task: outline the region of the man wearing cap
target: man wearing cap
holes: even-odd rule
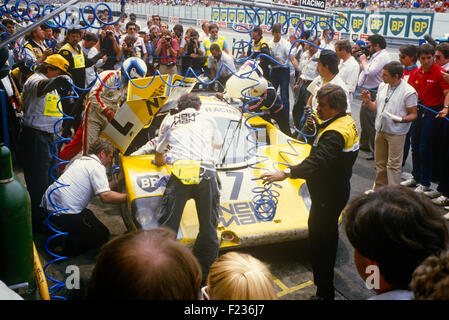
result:
[[[347,108],[346,112],[350,114],[351,112],[350,102],[349,95],[349,91],[345,83],[338,74],[339,72],[338,66],[339,62],[337,55],[334,51],[325,49],[321,51],[319,58],[315,58],[318,63],[317,68],[319,74],[306,89],[310,92],[310,96],[308,102],[308,106],[312,106],[315,112],[318,104],[317,95],[318,90],[325,85],[329,83],[337,85],[341,87],[344,91],[347,97]]]
[[[55,54],[47,57],[43,63],[37,67],[36,72],[28,78],[24,85],[23,92],[23,146],[27,154],[24,158],[24,176],[31,200],[33,231],[39,231],[42,226],[43,219],[40,215],[39,206],[42,196],[50,183],[50,170],[55,161],[51,153],[52,146],[56,139],[54,132],[60,130],[60,123],[55,126],[56,122],[62,118],[59,101],[60,99],[58,91],[70,88],[71,79],[68,75],[69,62],[59,54]]]

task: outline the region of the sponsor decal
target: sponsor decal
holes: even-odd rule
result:
[[[396,36],[402,33],[405,28],[406,22],[405,16],[404,18],[396,17],[390,17],[389,22],[389,29],[391,33],[395,36]]]

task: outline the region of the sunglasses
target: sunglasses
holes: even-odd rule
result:
[[[442,56],[438,55],[435,55],[435,59],[442,59]]]
[[[136,28],[129,28],[128,30],[132,31],[130,30],[136,30]]]
[[[407,55],[401,54],[398,56],[402,59],[404,59],[406,56]]]

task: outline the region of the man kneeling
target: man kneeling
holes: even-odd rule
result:
[[[106,226],[97,219],[91,210],[86,208],[93,195],[98,195],[102,203],[120,204],[126,201],[128,195],[112,191],[105,168],[112,162],[114,148],[111,142],[100,137],[90,146],[88,154],[74,161],[67,169],[60,178],[47,189],[42,199],[41,206],[45,216],[53,213],[49,218],[50,224],[57,229],[69,233],[63,237],[64,241],[61,254],[69,256],[76,256],[94,247],[100,246],[109,240],[109,231]]]

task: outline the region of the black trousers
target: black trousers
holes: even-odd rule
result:
[[[160,211],[159,225],[167,226],[176,232],[178,231],[186,202],[193,197],[196,205],[199,224],[199,232],[193,248],[193,253],[197,258],[202,269],[203,276],[203,281],[207,279],[210,267],[218,256],[219,248],[219,241],[217,235],[219,200],[219,191],[215,171],[206,170],[199,184],[193,185],[184,185],[178,178],[173,175],[170,176],[166,189],[163,196]]]
[[[360,139],[360,149],[367,152],[374,153],[374,142],[376,133],[375,126],[375,120],[377,112],[369,110],[367,106],[362,102],[360,112],[360,124],[361,128]],[[370,91],[372,101],[376,101],[377,91]],[[376,88],[372,90],[377,90]]]
[[[311,262],[313,270],[314,282],[317,287],[317,296],[326,299],[333,300],[335,296],[335,290],[333,282],[335,261],[338,244],[338,219],[349,198],[349,192],[348,195],[341,195],[341,198],[337,199],[322,200],[312,199],[312,203],[308,223],[309,241],[311,257]]]
[[[302,118],[304,113],[304,109],[307,104],[308,100],[310,96],[310,92],[306,89],[310,85],[311,81],[307,81],[301,80],[299,86],[298,90],[297,99],[292,111],[292,114],[294,125],[298,130],[301,130],[302,128],[300,124],[301,118]]]
[[[106,226],[96,218],[92,211],[86,208],[78,214],[62,214],[58,216],[53,215],[49,219],[50,222],[54,227],[62,232],[66,232],[69,234],[63,238],[65,238],[62,254],[69,256],[77,256],[92,248],[99,247],[106,243],[109,239],[110,232]]]

